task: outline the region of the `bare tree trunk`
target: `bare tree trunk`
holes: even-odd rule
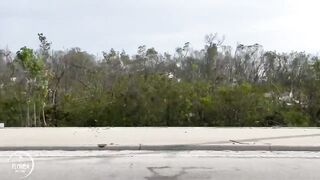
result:
[[[23,123],[24,120],[23,115],[23,109],[21,104],[19,104],[20,113],[19,114],[19,120],[21,123],[22,128],[23,126],[27,126],[26,121],[24,125]]]
[[[44,109],[45,105],[42,106],[42,111],[43,121],[45,128],[47,125],[45,115]]]
[[[55,127],[58,127],[57,111],[57,94],[58,90],[56,90],[54,91],[53,102],[53,107],[52,120],[54,121],[55,125]]]
[[[30,110],[29,103],[27,103],[27,127],[30,127]]]
[[[37,125],[36,112],[36,105],[34,101],[34,124],[35,128]]]

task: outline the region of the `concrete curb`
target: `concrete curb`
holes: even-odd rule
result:
[[[65,151],[101,151],[105,150],[116,151],[125,151],[123,150],[137,151],[141,150],[142,151],[311,151],[313,152],[320,151],[320,146],[297,146],[265,145],[135,145],[113,146],[115,145],[109,146],[98,145],[96,146],[20,146],[4,147],[0,147],[0,151],[43,151],[41,150],[48,151],[58,150]]]

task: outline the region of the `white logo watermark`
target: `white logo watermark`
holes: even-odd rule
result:
[[[11,168],[13,172],[18,178],[23,179],[28,178],[26,177],[30,176],[34,169],[34,160],[30,154],[26,152],[15,152],[15,153],[11,155],[9,159],[9,163],[11,164]]]

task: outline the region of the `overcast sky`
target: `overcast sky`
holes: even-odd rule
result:
[[[218,33],[226,37],[225,43],[234,47],[237,43],[248,44],[258,43],[263,45],[266,50],[289,51],[294,50],[315,53],[320,52],[320,15],[319,10],[320,0],[1,0],[0,9],[0,48],[9,47],[13,52],[23,46],[38,48],[37,32],[43,32],[53,44],[53,49],[67,49],[73,47],[79,47],[92,53],[96,54],[113,47],[118,50],[124,49],[130,53],[135,53],[138,46],[144,44],[148,47],[153,47],[162,52],[173,52],[177,46],[181,46],[186,42],[190,42],[193,48],[199,49],[204,46],[204,36],[209,33]]]

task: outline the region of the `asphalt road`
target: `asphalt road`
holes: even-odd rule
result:
[[[205,151],[191,151],[189,152],[173,151],[164,152],[142,151],[44,151],[14,152],[2,151],[0,154],[0,180],[11,180],[20,179],[29,173],[33,165],[33,170],[26,179],[35,180],[55,180],[60,179],[66,180],[70,179],[75,180],[107,180],[111,179],[124,180],[132,179],[143,180],[190,180],[201,179],[205,180],[209,179],[218,180],[235,180],[250,179],[255,180],[259,179],[266,180],[286,180],[284,179],[297,180],[320,179],[320,153],[314,152],[227,152]],[[25,163],[29,163],[29,167],[26,168],[26,172],[16,171],[17,167],[13,159],[18,157]],[[30,157],[33,161],[34,165],[29,161]]]

